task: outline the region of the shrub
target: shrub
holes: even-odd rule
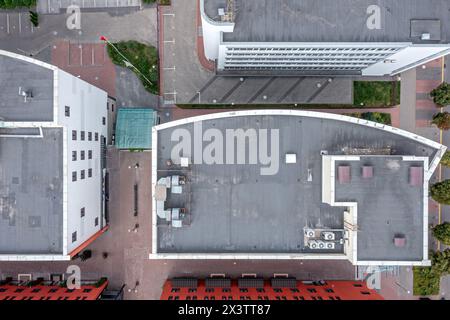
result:
[[[124,67],[128,67],[124,57],[135,67],[129,67],[138,77],[141,81],[145,89],[151,93],[155,94],[159,94],[158,83],[159,78],[158,73],[158,52],[156,48],[136,41],[128,41],[124,42],[113,43],[114,46],[108,45],[107,49],[109,56],[114,64]]]
[[[435,103],[439,106],[445,106],[450,104],[450,84],[449,84],[445,82],[438,87],[433,90],[430,94],[433,99],[434,103]]]
[[[430,193],[432,198],[436,201],[442,204],[450,205],[450,180],[445,180],[443,181],[435,184],[430,187]]]
[[[448,167],[450,167],[450,151],[446,151],[444,155],[441,160],[441,165]]]
[[[0,0],[0,9],[13,9],[23,7],[28,7],[35,6],[36,4],[36,0]]]
[[[435,295],[439,294],[440,288],[440,278],[449,274],[450,272],[450,251],[448,248],[447,250],[434,253],[432,253],[431,259],[432,263],[431,267],[413,267],[414,287],[413,291],[414,295],[426,296],[429,295]]]
[[[437,225],[432,229],[433,235],[436,239],[440,241],[446,245],[450,245],[450,224],[449,222],[445,222],[445,223]]]
[[[433,117],[432,124],[436,125],[439,129],[445,130],[449,130],[450,128],[450,113],[446,112],[442,112],[435,114]]]
[[[29,10],[30,20],[34,27],[37,27],[39,24],[39,17],[37,13],[32,11],[30,11]]]

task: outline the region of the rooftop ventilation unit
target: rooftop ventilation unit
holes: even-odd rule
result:
[[[20,96],[24,97],[24,101],[25,103],[29,101],[32,97],[33,99],[33,94],[31,90],[23,90],[22,87],[19,87],[19,96]]]
[[[331,241],[335,240],[335,234],[332,232],[322,232],[322,237],[324,240]]]
[[[431,34],[429,33],[423,33],[421,36],[421,40],[426,41],[432,40],[431,39]]]
[[[327,242],[326,245],[326,249],[333,250],[335,249],[335,243],[333,242]]]
[[[309,248],[314,250],[319,248],[319,246],[318,242],[314,240],[310,240],[308,243],[308,246]]]
[[[312,229],[305,229],[305,236],[309,238],[311,238],[315,237],[315,231]]]

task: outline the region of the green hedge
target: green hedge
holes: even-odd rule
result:
[[[355,106],[366,107],[376,107],[395,106],[400,104],[400,81],[354,81],[353,85],[354,93],[354,102]]]
[[[0,8],[3,9],[12,9],[24,7],[28,7],[35,6],[37,0],[0,0]]]

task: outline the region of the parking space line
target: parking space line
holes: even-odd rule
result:
[[[83,66],[83,50],[82,52],[83,48],[81,43],[79,46],[80,52],[80,66]]]
[[[174,67],[164,67],[163,70],[169,71],[170,70],[175,71],[173,70],[177,70],[176,69],[175,65]]]
[[[7,32],[9,35],[10,31],[9,19],[9,15],[7,12],[6,16],[7,20]]]
[[[21,14],[20,12],[18,17],[19,21],[19,33],[23,32],[22,31],[21,18]]]
[[[162,42],[167,43],[173,43],[174,44],[175,43],[175,39],[171,40],[165,40]]]

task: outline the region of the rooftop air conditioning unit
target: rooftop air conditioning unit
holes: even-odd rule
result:
[[[322,232],[322,237],[324,240],[331,241],[335,240],[335,234],[332,232]]]
[[[332,250],[335,249],[335,243],[333,242],[329,242],[327,243],[326,244],[326,249]]]
[[[313,240],[311,240],[308,242],[308,246],[309,248],[315,250],[313,249],[318,249],[318,245],[317,241]]]
[[[326,247],[326,243],[322,241],[318,241],[318,248],[321,249],[325,249]]]
[[[429,33],[423,33],[421,36],[421,40],[425,40],[424,41],[432,39],[431,38],[431,34]]]
[[[305,236],[309,238],[311,238],[315,237],[315,231],[312,229],[305,229]]]

